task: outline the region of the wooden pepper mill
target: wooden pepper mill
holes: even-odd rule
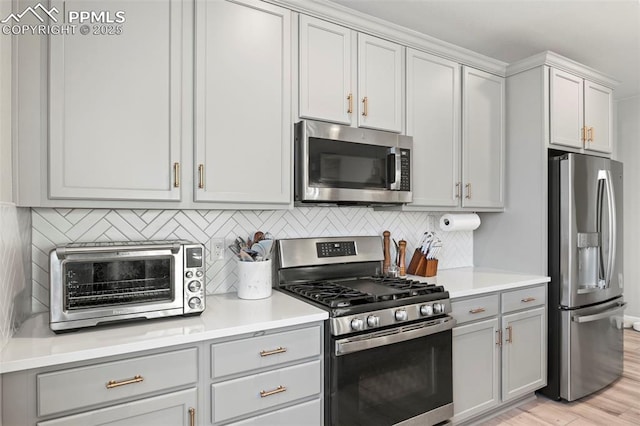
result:
[[[404,240],[400,240],[398,243],[399,273],[400,277],[404,277],[406,276],[405,255],[407,242]]]
[[[383,266],[383,275],[387,275],[391,263],[390,250],[390,233],[387,229],[383,233],[384,241],[383,239],[384,244],[384,248],[383,251],[384,255]]]

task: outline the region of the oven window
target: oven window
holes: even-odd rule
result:
[[[64,266],[65,288],[65,310],[72,310],[128,304],[137,304],[147,302],[158,302],[173,301],[175,296],[172,284],[173,259],[170,255],[166,257],[155,257],[151,259],[117,260],[97,262],[67,262]]]
[[[339,356],[332,355],[331,376],[331,409],[332,425],[391,425],[419,415],[452,402],[452,334],[449,330],[440,333],[402,342]]]
[[[360,189],[387,189],[387,163],[388,147],[314,138],[309,138],[309,185],[313,187],[322,187]]]

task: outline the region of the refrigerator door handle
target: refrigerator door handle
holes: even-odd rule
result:
[[[597,314],[581,316],[579,315],[574,315],[571,321],[579,323],[584,323],[591,322],[606,318],[610,316],[614,313],[619,310],[623,310],[627,304],[626,302],[621,302],[616,306],[611,309],[609,309]]]
[[[609,287],[613,276],[613,271],[616,259],[617,231],[617,223],[616,219],[617,213],[616,208],[615,193],[610,170],[598,170],[598,180],[603,180],[604,182],[607,194],[608,222],[608,234],[609,238],[608,245],[608,256],[604,279],[607,287]],[[601,215],[602,208],[601,204],[603,201],[600,197],[598,209],[598,227],[601,227],[602,213]],[[597,229],[600,234],[602,229]]]

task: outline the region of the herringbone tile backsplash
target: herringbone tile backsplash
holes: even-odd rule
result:
[[[32,209],[33,306],[34,312],[45,311],[49,306],[48,275],[48,253],[54,246],[74,242],[121,241],[137,241],[175,239],[183,239],[204,243],[209,251],[212,238],[225,238],[225,247],[238,236],[245,238],[257,231],[270,232],[277,238],[362,235],[382,235],[383,230],[389,230],[395,240],[406,239],[409,252],[413,250],[426,230],[436,231],[443,242],[443,250],[440,256],[439,268],[445,269],[473,265],[473,232],[440,232],[437,226],[440,214],[417,212],[380,212],[368,208],[308,207],[289,210],[267,211],[186,210],[119,210],[97,209]],[[224,261],[214,261],[207,255],[206,269],[208,294],[234,291],[237,280],[236,262],[231,252],[226,249]]]

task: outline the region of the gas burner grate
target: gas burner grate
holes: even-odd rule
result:
[[[404,290],[408,292],[407,296],[412,296],[429,294],[443,292],[445,291],[443,286],[436,286],[438,285],[403,278],[380,276],[373,277],[374,282],[399,290]]]
[[[375,296],[336,283],[319,281],[317,282],[310,282],[290,285],[286,287],[291,292],[299,294],[305,297],[323,304],[332,308],[345,307],[374,302]]]

